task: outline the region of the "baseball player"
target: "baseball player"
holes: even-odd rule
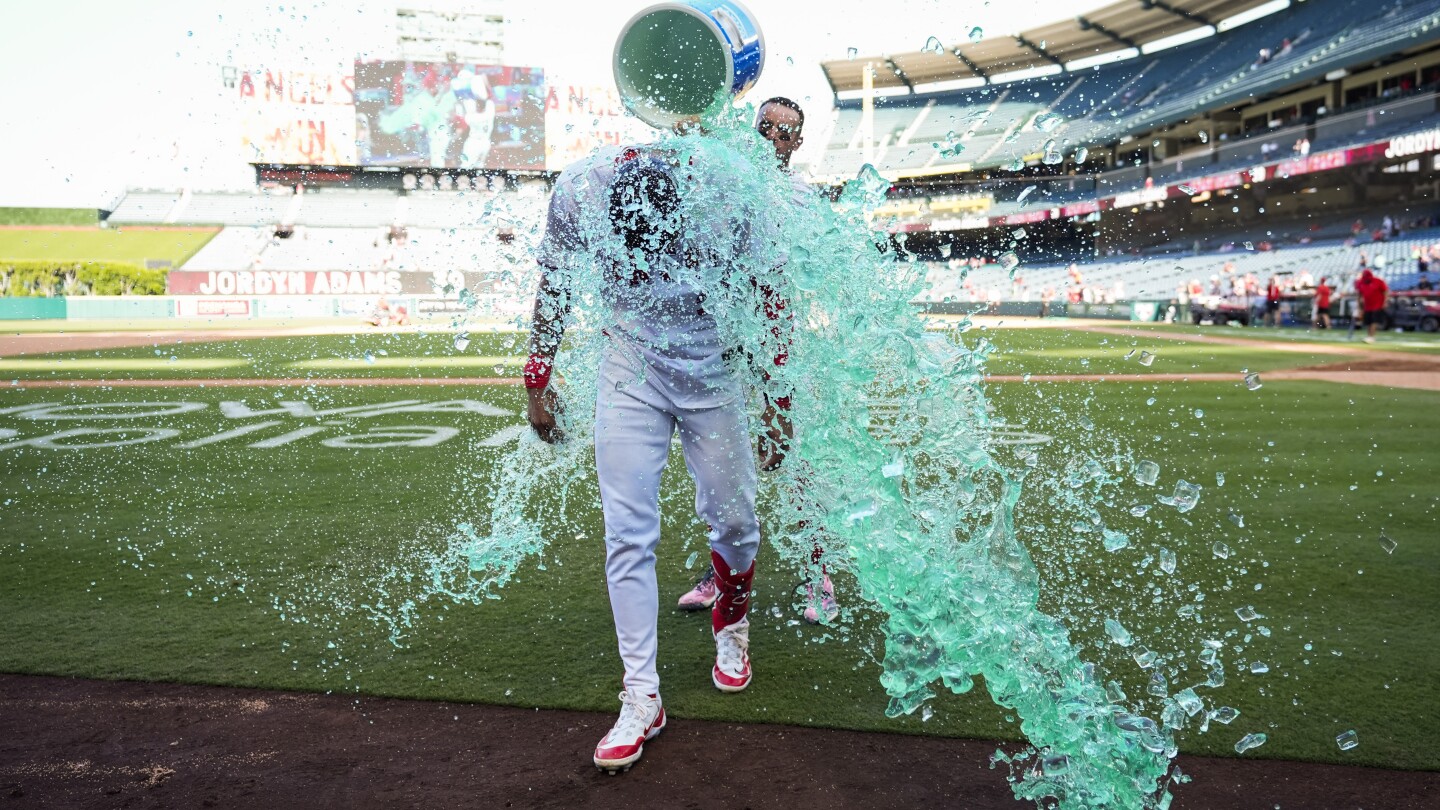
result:
[[[467,125],[467,133],[461,151],[460,168],[471,169],[484,169],[491,147],[496,115],[494,94],[485,75],[464,69],[452,81],[452,89],[457,101],[456,113]]]
[[[795,205],[803,205],[814,202],[816,192],[797,175],[789,171],[793,154],[803,143],[804,114],[802,108],[791,99],[776,96],[763,101],[757,111],[756,129],[774,148],[777,161],[792,182]],[[822,577],[819,599],[815,599],[813,583],[806,583],[807,603],[803,616],[808,623],[819,624],[823,615],[826,621],[832,621],[839,615],[839,606],[834,594],[833,584],[821,563]],[[693,587],[679,598],[678,607],[683,610],[694,611],[712,608],[720,590],[713,567],[706,570]],[[821,562],[822,550],[818,545],[813,552],[813,562]],[[762,469],[770,469],[762,460]]]
[[[717,590],[711,613],[716,652],[711,681],[722,692],[740,692],[751,683],[747,614],[761,532],[755,510],[757,460],[750,447],[751,430],[744,407],[743,373],[723,342],[714,309],[741,291],[767,292],[772,288],[752,273],[764,254],[758,223],[738,223],[711,204],[684,213],[681,196],[705,181],[707,189],[724,188],[723,177],[694,178],[703,167],[671,165],[669,157],[652,149],[609,147],[565,169],[555,183],[545,234],[537,254],[542,273],[525,373],[529,422],[544,442],[562,441],[555,417],[558,402],[549,381],[579,266],[604,268],[601,295],[608,309],[603,331],[607,344],[599,375],[595,428],[595,451],[606,538],[606,577],[625,678],[619,719],[594,750],[594,764],[612,773],[629,767],[666,724],[656,667],[658,596],[654,559],[660,533],[659,484],[673,435],[678,433],[688,471],[696,482],[696,511],[707,526]],[[761,463],[778,465],[789,424],[774,404],[766,409]],[[749,263],[750,283],[705,290],[703,279],[727,279],[727,270]],[[766,300],[766,313],[783,308],[783,302]]]

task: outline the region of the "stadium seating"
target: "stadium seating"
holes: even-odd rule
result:
[[[190,197],[187,204],[178,211],[174,221],[183,223],[260,226],[277,224],[283,220],[285,214],[295,202],[293,194],[256,191],[235,193],[197,193]]]
[[[942,162],[969,163],[980,168],[1001,166],[1016,158],[1039,155],[1048,139],[1063,145],[1068,138],[1067,154],[1081,145],[1112,142],[1128,134],[1181,120],[1201,109],[1214,108],[1317,76],[1405,46],[1410,48],[1416,35],[1435,36],[1440,14],[1432,0],[1398,0],[1379,4],[1365,0],[1308,0],[1256,24],[1241,25],[1216,36],[1083,71],[961,91],[915,96],[894,96],[877,99],[875,137],[888,145],[919,116],[923,117],[910,140],[926,144],[938,141],[949,128],[963,134],[976,121],[983,121],[960,157]],[[827,149],[810,170],[819,177],[851,178],[864,161],[858,150],[860,101],[840,101],[837,121]],[[1040,110],[1059,115],[1066,121],[1050,133],[1036,131],[1030,123]],[[927,165],[919,156],[903,151],[904,165],[888,164],[877,149],[877,164],[894,170]],[[1260,61],[1261,49],[1271,52],[1269,60]]]
[[[271,240],[274,229],[266,227],[228,226],[224,228],[183,265],[183,269],[199,271],[228,271],[249,269],[254,266],[255,261]]]
[[[153,191],[136,190],[128,192],[108,218],[109,222],[120,224],[164,223],[181,198],[180,192]]]
[[[259,255],[255,266],[259,269],[278,271],[299,270],[365,270],[382,269],[394,251],[386,238],[384,228],[313,228],[299,227],[290,238],[273,238]]]
[[[393,192],[375,191],[326,190],[322,192],[305,194],[291,224],[327,227],[387,226],[396,223],[397,203],[399,198]]]
[[[1417,278],[1413,250],[1440,244],[1440,229],[1428,229],[1383,242],[1352,245],[1339,240],[1267,251],[1240,250],[1194,255],[1115,259],[1080,263],[1075,267],[1084,276],[1082,285],[1111,300],[1168,300],[1175,297],[1179,287],[1195,279],[1208,289],[1212,278],[1226,277],[1221,271],[1228,262],[1237,276],[1253,273],[1263,286],[1270,276],[1309,274],[1312,279],[1328,278],[1341,291],[1349,291],[1360,269],[1360,257],[1364,254],[1373,270],[1397,290],[1412,288]],[[1000,265],[988,265],[966,272],[943,263],[928,263],[925,290],[917,302],[1040,301],[1048,287],[1056,301],[1063,301],[1071,282],[1068,264],[1021,264],[1014,282]]]

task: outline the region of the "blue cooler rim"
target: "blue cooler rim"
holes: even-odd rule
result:
[[[647,6],[634,14],[621,28],[612,55],[612,75],[617,78],[620,74],[620,45],[633,26],[642,18],[657,11],[670,10],[683,12],[702,21],[720,41],[731,45],[726,54],[726,73],[725,86],[735,100],[744,93],[734,93],[735,71],[733,45],[724,30],[708,15],[687,2],[662,2]],[[760,59],[756,72],[755,82],[762,75],[766,60],[766,45],[763,29],[747,6],[739,0],[722,0],[727,3],[738,7],[755,26]],[[669,128],[682,119],[679,115],[667,114],[659,121],[653,121],[639,113],[629,97],[620,89],[618,79],[615,84],[623,104],[630,113],[643,122],[655,128]]]

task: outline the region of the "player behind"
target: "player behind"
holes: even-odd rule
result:
[[[471,169],[483,169],[491,148],[496,115],[494,94],[485,75],[464,69],[452,81],[452,90],[457,100],[456,112],[466,125],[467,131],[461,151],[460,168]]]
[[[673,434],[678,432],[686,465],[696,484],[696,512],[707,526],[718,593],[710,612],[716,651],[711,680],[723,692],[741,692],[751,680],[747,613],[761,532],[756,512],[756,453],[751,452],[741,373],[728,362],[714,308],[737,290],[760,295],[764,280],[703,290],[697,280],[718,277],[763,253],[749,228],[759,223],[735,223],[709,205],[682,216],[681,179],[691,188],[724,188],[724,176],[691,180],[707,169],[689,164],[681,173],[660,152],[605,147],[562,172],[557,180],[538,257],[542,272],[525,375],[529,421],[544,442],[562,441],[556,419],[557,400],[548,383],[573,292],[570,267],[604,267],[601,295],[609,309],[603,331],[607,343],[599,374],[595,427],[595,452],[606,539],[606,578],[625,677],[619,719],[595,749],[594,764],[613,773],[640,759],[644,743],[662,731],[666,721],[656,667],[658,602],[655,560],[660,533],[659,484]],[[770,431],[788,432],[788,421],[773,405],[766,410],[765,463],[778,464],[781,450],[769,439]],[[756,308],[758,300],[736,304]]]
[[[796,205],[803,205],[813,200],[816,193],[799,176],[789,171],[793,155],[803,142],[804,112],[797,103],[785,97],[773,97],[761,103],[757,111],[756,129],[773,147],[777,161],[792,182]],[[678,607],[683,610],[696,611],[712,608],[719,591],[714,568],[708,568],[692,588],[679,598]],[[804,618],[811,623],[819,623],[822,612],[827,620],[833,620],[840,611],[834,596],[833,586],[822,564],[822,582],[818,611],[813,598],[813,584],[806,584],[809,605],[804,612]],[[766,470],[774,468],[762,458],[761,469]],[[816,547],[814,561],[819,564],[821,549]]]

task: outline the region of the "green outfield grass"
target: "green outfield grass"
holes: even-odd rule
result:
[[[25,226],[44,225],[95,225],[98,220],[98,211],[94,208],[48,208],[26,207],[0,207],[0,225],[21,225]]]
[[[517,387],[26,389],[0,388],[0,671],[253,686],[612,711],[620,673],[603,583],[601,529],[593,488],[573,496],[540,568],[528,564],[499,600],[479,606],[430,604],[403,649],[353,607],[374,599],[376,577],[394,566],[421,574],[411,551],[465,520],[476,520],[504,429],[517,427],[524,393]],[[1248,755],[1440,770],[1440,731],[1430,719],[1440,694],[1440,599],[1434,482],[1440,479],[1440,410],[1434,393],[1312,383],[1269,383],[1254,393],[1231,383],[1131,383],[1096,385],[1053,383],[994,386],[995,416],[1024,431],[1049,436],[1019,506],[1018,528],[1046,578],[1045,608],[1062,614],[1094,659],[1134,697],[1145,695],[1142,674],[1122,649],[1103,643],[1102,619],[1119,615],[1134,635],[1158,650],[1225,637],[1228,683],[1213,700],[1242,710],[1236,723],[1182,736],[1183,752],[1225,754],[1245,732],[1266,731],[1271,742]],[[661,550],[661,664],[667,705],[677,716],[1014,739],[1017,731],[981,692],[938,698],[933,719],[885,719],[874,617],[860,609],[841,631],[800,626],[791,597],[796,573],[763,564],[752,634],[757,683],[741,696],[720,696],[707,680],[712,648],[705,619],[668,608],[698,572],[685,563],[704,543],[690,510],[691,488],[677,459],[666,478],[667,513]],[[449,335],[233,341],[185,347],[176,355],[192,362],[247,359],[249,366],[123,372],[271,376],[297,362],[387,350],[390,357],[445,357],[454,352]],[[1066,463],[1128,449],[1162,465],[1159,491],[1126,481],[1111,491],[1105,519],[1132,533],[1132,548],[1109,555],[1059,507]],[[1111,337],[1015,331],[972,332],[1005,348],[996,365],[1046,362],[1070,372],[1091,345],[1093,365],[1131,347]],[[281,399],[307,402],[317,411],[379,403],[472,400],[494,407],[486,412],[224,416],[218,403],[232,400],[262,411]],[[168,416],[100,421],[29,419],[12,410],[34,403],[78,403],[193,402],[204,407]],[[144,427],[178,432],[153,443],[84,450],[3,446],[66,429],[129,429],[109,439],[139,438]],[[1205,594],[1199,625],[1177,620],[1173,598],[1153,603],[1147,588],[1171,585],[1149,562],[1161,545],[1180,555],[1176,576]],[[459,434],[432,447],[369,449],[327,445],[383,427],[453,427]],[[1156,505],[1144,519],[1127,516],[1131,503],[1154,503],[1179,477],[1204,484],[1200,506],[1186,516]],[[1167,371],[1161,361],[1232,371],[1234,357],[1181,352],[1167,342],[1149,371]],[[501,336],[476,337],[467,354],[505,355]],[[98,353],[101,362],[156,360],[147,349]],[[1333,737],[1353,727],[1361,747],[1339,753]],[[266,421],[277,423],[242,436],[183,446]],[[1243,626],[1232,610],[1251,604],[1266,618]],[[1271,671],[1253,676],[1238,665],[1264,659]],[[843,574],[837,581],[846,604],[859,604]],[[536,505],[554,514],[553,494],[537,492]],[[1222,561],[1210,549],[1219,540],[1236,552]],[[1400,544],[1388,555],[1377,540],[1382,531]],[[1015,454],[1000,447],[1001,460],[1019,470]]]
[[[117,350],[58,353],[20,358],[0,358],[0,376],[14,380],[103,378],[108,379],[176,379],[209,377],[260,378],[290,377],[321,378],[367,376],[400,377],[518,376],[524,338],[516,333],[473,333],[464,353],[455,349],[451,332],[409,332],[260,338],[173,345],[168,343]],[[1162,338],[1134,338],[1063,329],[975,329],[968,334],[974,341],[987,340],[995,345],[988,367],[992,374],[1080,374],[1235,373],[1238,381],[1242,368],[1261,372],[1337,361],[1331,355],[1187,342]],[[1149,367],[1138,361],[1142,350],[1155,354]],[[221,359],[228,361],[222,368],[209,363]],[[118,361],[112,368],[104,367],[109,359]]]
[[[157,229],[135,228],[52,229],[41,226],[31,229],[0,230],[0,260],[63,261],[111,261],[141,264],[146,260],[167,260],[177,267],[196,253],[219,230],[213,228]]]

